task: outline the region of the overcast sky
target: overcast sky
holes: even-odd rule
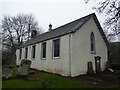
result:
[[[29,13],[34,15],[37,21],[39,22],[39,26],[45,31],[49,30],[48,29],[48,25],[51,23],[53,27],[54,28],[55,28],[59,26],[63,25],[72,21],[80,18],[91,13],[92,13],[96,11],[91,8],[96,4],[94,2],[90,2],[87,4],[85,4],[84,0],[1,0],[0,3],[0,8],[1,8],[0,12],[1,14],[0,18],[1,20],[3,16],[6,15],[14,16],[20,14],[18,13],[22,13],[29,14]],[[102,26],[102,23],[104,19],[104,15],[96,13],[98,18]]]

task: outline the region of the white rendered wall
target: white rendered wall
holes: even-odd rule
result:
[[[46,41],[47,45],[46,52],[46,58],[45,60],[41,59],[41,43],[37,43],[36,46],[36,58],[34,59],[31,58],[31,53],[32,45],[30,46],[28,46],[28,59],[32,61],[32,65],[31,66],[32,68],[36,68],[36,69],[45,71],[54,73],[63,75],[64,76],[68,76],[69,74],[69,35],[65,35],[65,36],[60,37],[60,58],[56,59],[52,57],[52,49],[53,39],[49,40]],[[19,65],[21,60],[19,60],[18,56],[19,58],[18,52],[19,54],[19,48],[16,52],[17,56],[17,64]],[[22,58],[23,60],[24,53],[22,54]],[[25,48],[22,49],[25,50]],[[55,39],[57,39],[56,37]]]
[[[105,67],[105,63],[107,60],[107,47],[98,29],[97,28],[97,27],[92,17],[90,20],[86,22],[87,23],[83,25],[77,32],[72,34],[72,57],[71,66],[72,64],[71,69],[71,74],[72,76],[76,76],[82,74],[86,74],[87,72],[87,63],[88,61],[92,61],[93,63],[93,67],[95,71],[95,61],[94,56],[101,56],[101,66],[103,71]],[[90,36],[91,32],[93,32],[95,36],[96,50],[96,54],[91,54],[90,47]]]

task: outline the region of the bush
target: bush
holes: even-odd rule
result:
[[[112,63],[111,65],[110,63],[110,68],[114,70],[120,70],[120,64],[118,63]]]
[[[11,52],[7,50],[2,50],[2,65],[5,66],[9,66],[15,64],[15,55]]]

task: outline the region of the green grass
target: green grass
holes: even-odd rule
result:
[[[0,75],[1,77],[2,75],[2,67],[0,65]],[[2,85],[2,81],[0,76],[0,89],[1,89]]]
[[[3,86],[1,87],[6,88],[41,88],[42,86],[43,81],[45,80],[49,80],[50,82],[50,87],[53,88],[93,88],[97,87],[97,86],[90,84],[79,82],[72,80],[68,78],[63,77],[61,76],[48,73],[43,72],[39,72],[34,74],[29,75],[28,79],[29,78],[38,78],[40,79],[35,81],[29,80],[17,79],[5,80],[1,83],[3,83]],[[13,74],[14,78],[15,78],[17,70],[19,69],[16,68],[13,70]],[[114,88],[119,87],[120,89],[120,85],[110,85],[112,86],[108,86]]]
[[[70,80],[66,78],[56,75],[45,73],[41,72],[43,73],[38,74],[34,74],[33,77],[37,77],[41,78],[45,80],[50,80],[51,84],[51,87],[54,88],[79,88],[86,87],[90,87],[92,86],[85,85],[81,83],[76,82],[72,80]]]
[[[41,88],[42,86],[42,82],[45,80],[50,80],[50,87],[53,88],[83,88],[90,87],[92,86],[85,85],[81,83],[76,82],[68,79],[66,79],[62,77],[46,73],[42,73],[44,72],[36,74],[35,74],[30,77],[32,77],[36,78],[36,77],[41,79],[37,81],[30,81],[26,80],[18,79],[7,80],[3,81],[3,88]]]
[[[101,75],[111,78],[118,78],[118,77],[120,74],[119,72],[119,75],[114,73],[104,73]]]
[[[3,81],[3,86],[1,87],[6,88],[39,88],[41,83],[38,81],[32,82],[34,81],[28,81],[17,79],[12,79],[14,80],[9,80]]]
[[[6,88],[41,88],[42,86],[43,81],[45,80],[49,80],[50,82],[50,87],[53,88],[83,88],[92,87],[90,84],[89,86],[82,83],[77,82],[69,79],[67,78],[52,74],[41,72],[38,73],[30,75],[29,76],[28,78],[39,78],[39,79],[38,81],[34,81],[19,79],[5,80],[1,83],[3,83],[3,86],[1,87]],[[17,70],[18,70],[18,68],[14,68],[13,71],[13,77],[15,78]]]
[[[1,87],[6,88],[41,88],[42,86],[42,82],[45,80],[49,80],[50,82],[50,87],[53,88],[83,88],[90,87],[92,86],[85,85],[81,83],[76,82],[72,80],[67,79],[63,77],[57,75],[41,72],[40,73],[36,73],[36,74],[29,75],[29,77],[34,78],[39,78],[39,79],[38,81],[34,81],[19,79],[5,80],[1,83],[3,83],[3,86]],[[13,70],[13,74],[14,78],[15,78],[17,70],[19,69],[16,68],[14,69]]]

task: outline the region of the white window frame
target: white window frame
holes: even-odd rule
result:
[[[19,60],[23,59],[22,58],[22,48],[20,48],[19,51]]]
[[[61,46],[60,42],[60,38],[55,38],[57,39],[53,39],[52,42],[52,58],[55,59],[60,59],[60,46],[61,48],[60,44]],[[54,57],[54,42],[55,40],[59,40],[59,57]]]
[[[31,54],[31,58],[34,59],[36,58],[36,45],[32,45]],[[33,46],[35,46],[35,58],[33,58]]]
[[[28,57],[28,47],[25,47],[25,54],[24,58],[27,59]],[[26,48],[27,50],[27,54],[26,53]],[[27,56],[26,58],[26,54]]]
[[[47,42],[44,42],[42,43],[41,44],[41,59],[43,60],[47,59],[45,58],[47,57],[43,58],[43,44],[45,43],[46,45],[46,57],[47,55]]]
[[[90,37],[90,48],[91,54],[96,54],[96,47],[95,38],[95,34],[92,32],[91,31]],[[91,47],[92,44],[91,43],[93,43],[93,50],[91,50],[92,46]],[[93,38],[93,42],[92,40]],[[92,35],[93,35],[93,36],[92,37]]]

